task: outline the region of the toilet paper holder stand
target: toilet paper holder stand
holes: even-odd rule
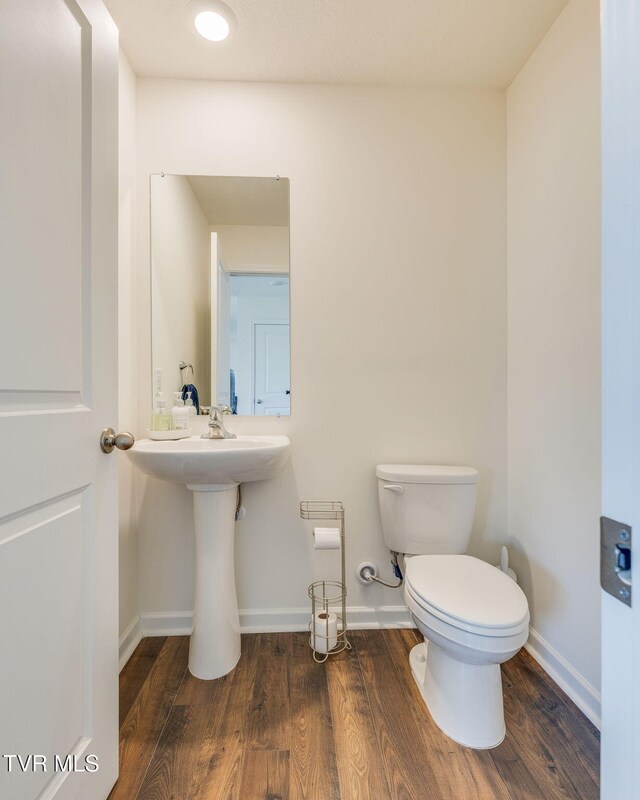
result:
[[[300,517],[309,520],[331,520],[337,522],[340,536],[341,581],[321,580],[313,582],[307,590],[311,600],[312,612],[309,627],[310,636],[309,643],[316,663],[324,663],[330,656],[351,648],[347,635],[348,630],[346,608],[345,547],[345,514],[342,502],[336,501],[301,501],[300,506]],[[326,626],[316,624],[317,614],[325,614]],[[336,631],[334,635],[330,629],[330,621],[334,613],[336,618]]]

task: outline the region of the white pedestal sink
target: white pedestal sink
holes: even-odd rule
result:
[[[133,464],[143,472],[159,479],[185,484],[193,492],[196,542],[196,571],[193,633],[190,640],[189,669],[196,678],[214,679],[224,675],[234,668],[240,658],[240,635],[234,561],[234,531],[238,484],[268,479],[275,476],[288,460],[290,443],[286,436],[239,436],[234,439],[218,440],[193,437],[177,441],[160,442],[148,440],[138,441],[127,453]]]

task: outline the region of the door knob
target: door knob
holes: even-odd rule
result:
[[[127,450],[131,448],[135,441],[134,436],[128,432],[117,433],[110,427],[103,430],[100,437],[100,445],[102,452],[108,454],[112,452],[115,447],[121,450]]]
[[[257,399],[256,402],[258,404],[262,404],[263,402],[263,400],[261,399]]]

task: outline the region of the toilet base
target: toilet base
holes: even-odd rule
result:
[[[409,659],[412,673],[427,707],[434,721],[445,734],[461,745],[475,749],[489,749],[497,746],[503,741],[506,732],[504,717],[501,672],[499,664],[474,665],[455,660],[439,647],[426,641],[412,648]]]

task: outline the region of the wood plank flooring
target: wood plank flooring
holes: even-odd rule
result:
[[[120,676],[120,776],[108,800],[597,800],[599,793],[599,733],[524,650],[503,667],[507,738],[494,750],[474,751],[455,744],[434,725],[411,676],[407,655],[418,640],[414,630],[351,631],[352,649],[319,666],[311,658],[306,633],[255,634],[243,636],[242,657],[232,673],[216,681],[200,681],[187,670],[188,641],[186,637],[143,639]]]

